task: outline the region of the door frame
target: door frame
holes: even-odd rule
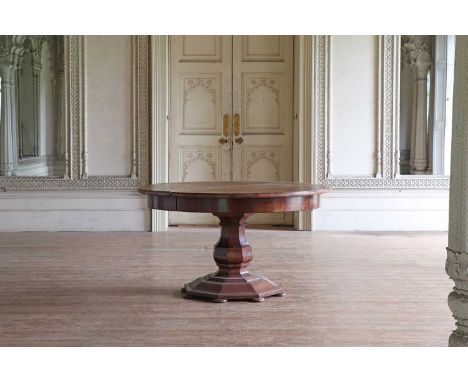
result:
[[[314,117],[313,113],[314,79],[313,60],[315,36],[294,36],[294,63],[293,76],[294,90],[293,111],[294,115],[293,126],[293,180],[299,182],[312,182],[313,176],[313,141]],[[151,56],[152,60],[151,69],[152,78],[151,83],[152,87],[151,94],[151,183],[168,182],[169,164],[168,156],[169,144],[169,132],[168,128],[170,76],[169,67],[170,58],[169,43],[169,36],[151,36]],[[166,211],[152,210],[151,221],[151,232],[167,231],[168,226],[168,215]],[[304,212],[294,213],[294,229],[312,231],[312,215],[310,210]]]

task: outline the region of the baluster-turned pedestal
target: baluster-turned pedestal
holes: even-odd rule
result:
[[[276,295],[284,296],[284,290],[264,277],[250,273],[246,268],[253,258],[252,249],[245,236],[245,225],[247,218],[252,214],[214,214],[220,219],[221,233],[218,241],[214,248],[213,257],[219,269],[215,272],[199,278],[185,285],[182,291],[188,295],[210,299],[214,302],[226,302],[230,300],[250,300],[258,302],[263,301],[265,297]]]

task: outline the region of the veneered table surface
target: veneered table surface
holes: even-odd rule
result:
[[[188,197],[206,197],[229,198],[267,198],[297,196],[304,196],[321,194],[328,191],[326,187],[322,185],[288,182],[184,182],[182,183],[168,183],[154,184],[144,187],[138,189],[139,192],[144,194],[165,196]]]

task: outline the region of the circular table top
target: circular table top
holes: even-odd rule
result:
[[[138,189],[139,192],[144,194],[162,196],[214,198],[269,198],[318,195],[328,191],[325,186],[312,184],[288,182],[184,182],[182,183],[168,183],[154,184],[144,187]]]

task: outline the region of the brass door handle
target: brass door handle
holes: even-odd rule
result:
[[[229,137],[230,133],[230,117],[229,113],[225,113],[223,117],[223,134],[225,137]]]
[[[235,142],[238,144],[242,144],[244,140],[243,139],[242,137],[239,137],[235,139]]]
[[[228,139],[224,137],[220,137],[219,139],[219,143],[223,145],[224,144],[228,143],[229,139]]]
[[[240,116],[237,112],[234,116],[233,122],[234,126],[234,135],[236,136],[240,135]]]

